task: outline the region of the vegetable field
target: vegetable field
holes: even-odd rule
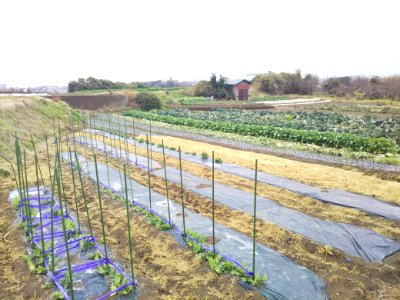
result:
[[[320,114],[252,112],[233,110],[198,112],[179,110],[146,113],[133,110],[124,116],[114,114],[77,112],[63,124],[49,120],[51,134],[36,132],[32,138],[13,136],[14,157],[2,156],[10,172],[3,205],[13,207],[13,215],[20,225],[5,235],[23,236],[22,245],[26,250],[26,272],[43,275],[34,280],[42,281],[52,299],[186,299],[375,299],[377,295],[395,300],[400,291],[398,267],[400,260],[400,183],[370,175],[355,169],[345,169],[209,144],[205,142],[170,136],[153,128],[151,120],[253,136],[263,136],[333,147],[345,147],[377,153],[398,151],[396,132],[390,131],[400,125],[396,119],[381,121],[373,119]],[[1,298],[10,298],[11,293],[7,288]],[[10,223],[14,220],[9,215],[6,220]]]
[[[396,119],[389,119],[385,121],[374,120],[371,116],[362,118],[319,113],[292,113],[251,112],[240,110],[221,110],[201,112],[193,112],[185,110],[168,110],[149,113],[136,111],[127,112],[126,115],[134,117],[209,130],[226,132],[258,137],[267,137],[280,140],[284,140],[335,148],[348,148],[355,151],[363,151],[371,153],[397,153],[400,149],[396,143],[399,139],[399,127],[400,121]]]

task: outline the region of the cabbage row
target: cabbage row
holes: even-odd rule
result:
[[[399,145],[400,141],[400,117],[381,119],[369,115],[358,116],[334,113],[308,112],[289,112],[251,111],[236,109],[228,109],[217,109],[210,111],[191,111],[184,109],[157,111],[157,114],[167,116],[190,118],[209,121],[240,122],[244,124],[261,125],[266,125],[276,127],[282,127],[306,130],[331,131],[345,133],[349,133],[373,137],[380,137],[393,138]]]
[[[133,110],[125,113],[124,115],[167,123],[177,125],[182,125],[202,129],[232,133],[243,135],[259,137],[265,137],[302,143],[313,144],[321,146],[337,148],[348,148],[357,151],[363,151],[371,153],[393,153],[399,150],[394,140],[386,138],[367,137],[349,133],[342,133],[326,131],[310,130],[303,130],[265,125],[244,124],[240,122],[231,122],[217,121],[201,120],[188,117],[178,117],[162,115],[156,113],[152,113]]]

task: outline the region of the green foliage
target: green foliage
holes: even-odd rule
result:
[[[108,276],[108,277],[110,284],[110,289],[113,290],[117,289],[119,287],[128,283],[127,279],[121,274],[114,269],[111,265],[107,264],[104,264],[97,267],[97,272],[103,276]],[[130,285],[124,289],[117,293],[120,295],[126,295],[132,292],[134,288],[134,287]]]
[[[202,152],[201,154],[201,158],[204,159],[208,159],[208,157],[209,157],[207,152]]]
[[[98,273],[103,276],[108,275],[112,272],[115,271],[113,267],[111,265],[107,264],[101,264],[103,265],[99,265],[96,270],[97,270]]]
[[[255,90],[272,95],[291,94],[298,94],[302,95],[311,94],[318,89],[319,80],[318,77],[314,75],[308,74],[303,77],[300,70],[298,70],[294,73],[277,73],[269,72],[265,74],[260,74],[255,76],[252,82]]]
[[[88,90],[88,91],[99,90],[122,89],[130,89],[145,88],[144,84],[137,82],[128,83],[118,82],[113,82],[109,80],[103,79],[97,79],[93,77],[88,77],[87,79],[79,78],[78,81],[70,81],[68,84],[68,92],[71,93],[79,91],[83,91]]]
[[[36,247],[35,246],[32,250],[31,254],[23,256],[26,261],[31,272],[34,273],[41,274],[45,274],[46,272],[46,268],[44,262],[44,256],[41,251],[41,250]]]
[[[80,248],[82,252],[87,252],[91,250],[94,246],[95,245],[93,241],[89,241],[89,240],[84,239],[80,241]]]
[[[87,255],[88,259],[91,260],[98,260],[102,258],[103,256],[99,250],[96,250],[96,251]]]
[[[60,282],[63,286],[65,289],[69,289],[72,285],[73,284],[72,279],[69,272],[67,270],[65,274],[65,275],[60,281]]]
[[[399,151],[399,148],[394,140],[384,137],[374,137],[364,136],[368,131],[359,134],[355,134],[347,132],[325,131],[321,128],[309,129],[303,126],[305,129],[289,128],[288,124],[282,124],[274,126],[261,124],[246,124],[246,122],[252,122],[257,118],[245,118],[242,120],[235,116],[233,111],[224,111],[229,113],[216,114],[219,116],[213,120],[213,112],[209,112],[203,113],[209,118],[204,120],[200,119],[201,113],[184,112],[190,117],[183,117],[181,111],[157,111],[156,113],[148,113],[136,111],[131,111],[124,114],[131,116],[163,122],[171,124],[187,126],[202,129],[232,133],[249,136],[264,137],[308,144],[314,144],[320,146],[336,148],[348,148],[354,151],[364,151],[370,153],[395,153]],[[324,120],[334,117],[330,116],[323,116]],[[170,115],[176,112],[180,117]],[[323,126],[323,122],[319,121],[318,125]],[[238,114],[247,114],[238,110]],[[218,118],[222,118],[222,120],[218,121]],[[226,122],[224,118],[229,118]],[[400,129],[400,119],[398,122]],[[398,136],[398,132],[393,134]],[[295,123],[291,120],[290,124]],[[235,120],[231,120],[234,116]]]
[[[134,210],[140,212],[145,216],[148,221],[148,225],[149,224],[156,226],[157,229],[165,231],[171,229],[171,228],[170,224],[169,224],[159,217],[155,215],[154,215],[150,212],[137,206],[138,207]]]
[[[76,224],[71,220],[67,218],[68,219],[63,220],[65,221],[65,227],[66,231],[75,231],[76,227]]]
[[[217,163],[221,163],[224,161],[220,158],[215,158],[215,162]]]
[[[245,276],[241,278],[243,281],[251,285],[256,286],[260,286],[267,280],[267,276],[266,274],[262,277],[258,274],[256,274],[254,278],[251,276]]]
[[[193,96],[197,96],[208,97],[212,96],[218,99],[230,99],[234,98],[231,90],[229,86],[228,86],[224,77],[220,76],[219,81],[214,73],[212,75],[209,81],[200,81],[193,87],[191,92]]]
[[[17,196],[18,197],[14,197],[12,200],[12,205],[15,211],[16,210],[18,209],[21,202],[21,198]]]
[[[50,297],[51,300],[62,300],[64,299],[64,295],[59,291],[56,291],[52,293]]]
[[[161,107],[161,102],[159,98],[154,94],[146,93],[139,93],[139,94],[135,96],[134,100],[139,106],[142,110],[148,111],[154,109],[160,109]]]
[[[150,216],[148,223],[156,226],[157,229],[165,231],[171,229],[171,228],[170,224],[166,223],[165,221],[160,218],[156,216],[152,216],[151,218]]]
[[[5,178],[10,176],[10,172],[6,170],[0,168],[0,178],[3,177]]]
[[[194,156],[196,156],[198,154],[195,152],[190,153]]]
[[[28,238],[30,239],[29,233],[29,229],[27,224],[25,223],[27,222],[21,221],[18,225],[19,227],[23,229],[25,235],[27,240],[28,240]]]
[[[211,251],[206,251],[201,245],[206,243],[206,237],[196,232],[190,230],[186,230],[186,235],[188,235],[184,236],[184,240],[187,246],[198,256],[202,259],[208,262],[210,268],[219,274],[229,274],[235,276],[241,277],[243,281],[255,286],[259,286],[268,279],[265,274],[262,278],[256,273],[254,280],[251,276],[245,274],[244,270],[233,263],[224,259],[219,255]],[[187,237],[191,236],[195,241]]]
[[[176,151],[176,147],[169,147],[170,150],[175,151]]]

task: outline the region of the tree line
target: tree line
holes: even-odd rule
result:
[[[396,75],[387,77],[381,77],[375,76],[371,77],[361,76],[357,76],[331,77],[324,80],[319,79],[317,75],[307,74],[303,77],[299,69],[294,73],[287,73],[283,72],[279,73],[269,72],[265,74],[256,75],[252,81],[253,87],[256,91],[272,95],[298,94],[301,95],[310,95],[318,93],[325,95],[343,97],[354,97],[358,99],[374,99],[385,98],[389,99],[400,100],[400,76]]]
[[[78,91],[89,90],[129,89],[152,88],[169,88],[187,86],[193,84],[190,82],[180,82],[172,79],[168,80],[160,80],[144,82],[133,82],[129,83],[121,82],[114,82],[110,80],[102,79],[97,79],[93,77],[88,77],[87,79],[83,78],[79,78],[78,80],[70,81],[68,84],[68,92],[70,93]]]
[[[327,96],[350,97],[360,99],[377,99],[382,98],[400,100],[400,75],[384,77],[372,76],[374,77],[356,76],[332,77],[322,80],[318,76],[311,74],[302,75],[300,69],[292,73],[283,72],[279,73],[271,72],[256,75],[252,81],[252,89],[259,92],[271,95],[284,95],[291,94],[306,95],[321,94]],[[104,79],[97,79],[92,76],[86,79],[80,78],[76,81],[69,82],[68,87],[68,92],[73,92],[85,90],[131,89],[159,87],[176,88],[183,86],[188,86],[190,82],[179,82],[175,80],[125,83],[123,82],[114,82]],[[212,74],[209,81],[200,81],[191,88],[189,92],[192,96],[212,97],[219,99],[234,99],[232,89],[228,86],[226,77],[220,76],[218,79],[215,74]]]

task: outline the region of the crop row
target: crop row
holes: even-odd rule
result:
[[[363,151],[371,153],[384,153],[397,152],[398,148],[394,140],[386,138],[367,137],[349,133],[342,133],[326,131],[310,130],[303,130],[265,125],[261,125],[245,124],[237,122],[212,121],[189,118],[160,115],[156,113],[152,113],[139,111],[129,111],[124,114],[128,116],[174,124],[215,131],[219,131],[244,135],[260,137],[267,137],[282,140],[311,144],[336,148],[349,148],[355,151]]]
[[[310,112],[282,112],[260,111],[248,111],[248,110],[220,108],[209,111],[190,111],[185,109],[181,109],[157,111],[156,113],[160,115],[178,117],[188,117],[201,120],[231,122],[240,122],[244,124],[261,125],[267,125],[277,127],[283,127],[295,129],[309,130],[328,131],[357,134],[365,136],[376,137],[385,137],[394,139],[398,143],[400,143],[400,117],[395,117],[391,118],[381,119],[371,116],[358,116],[335,113]]]

